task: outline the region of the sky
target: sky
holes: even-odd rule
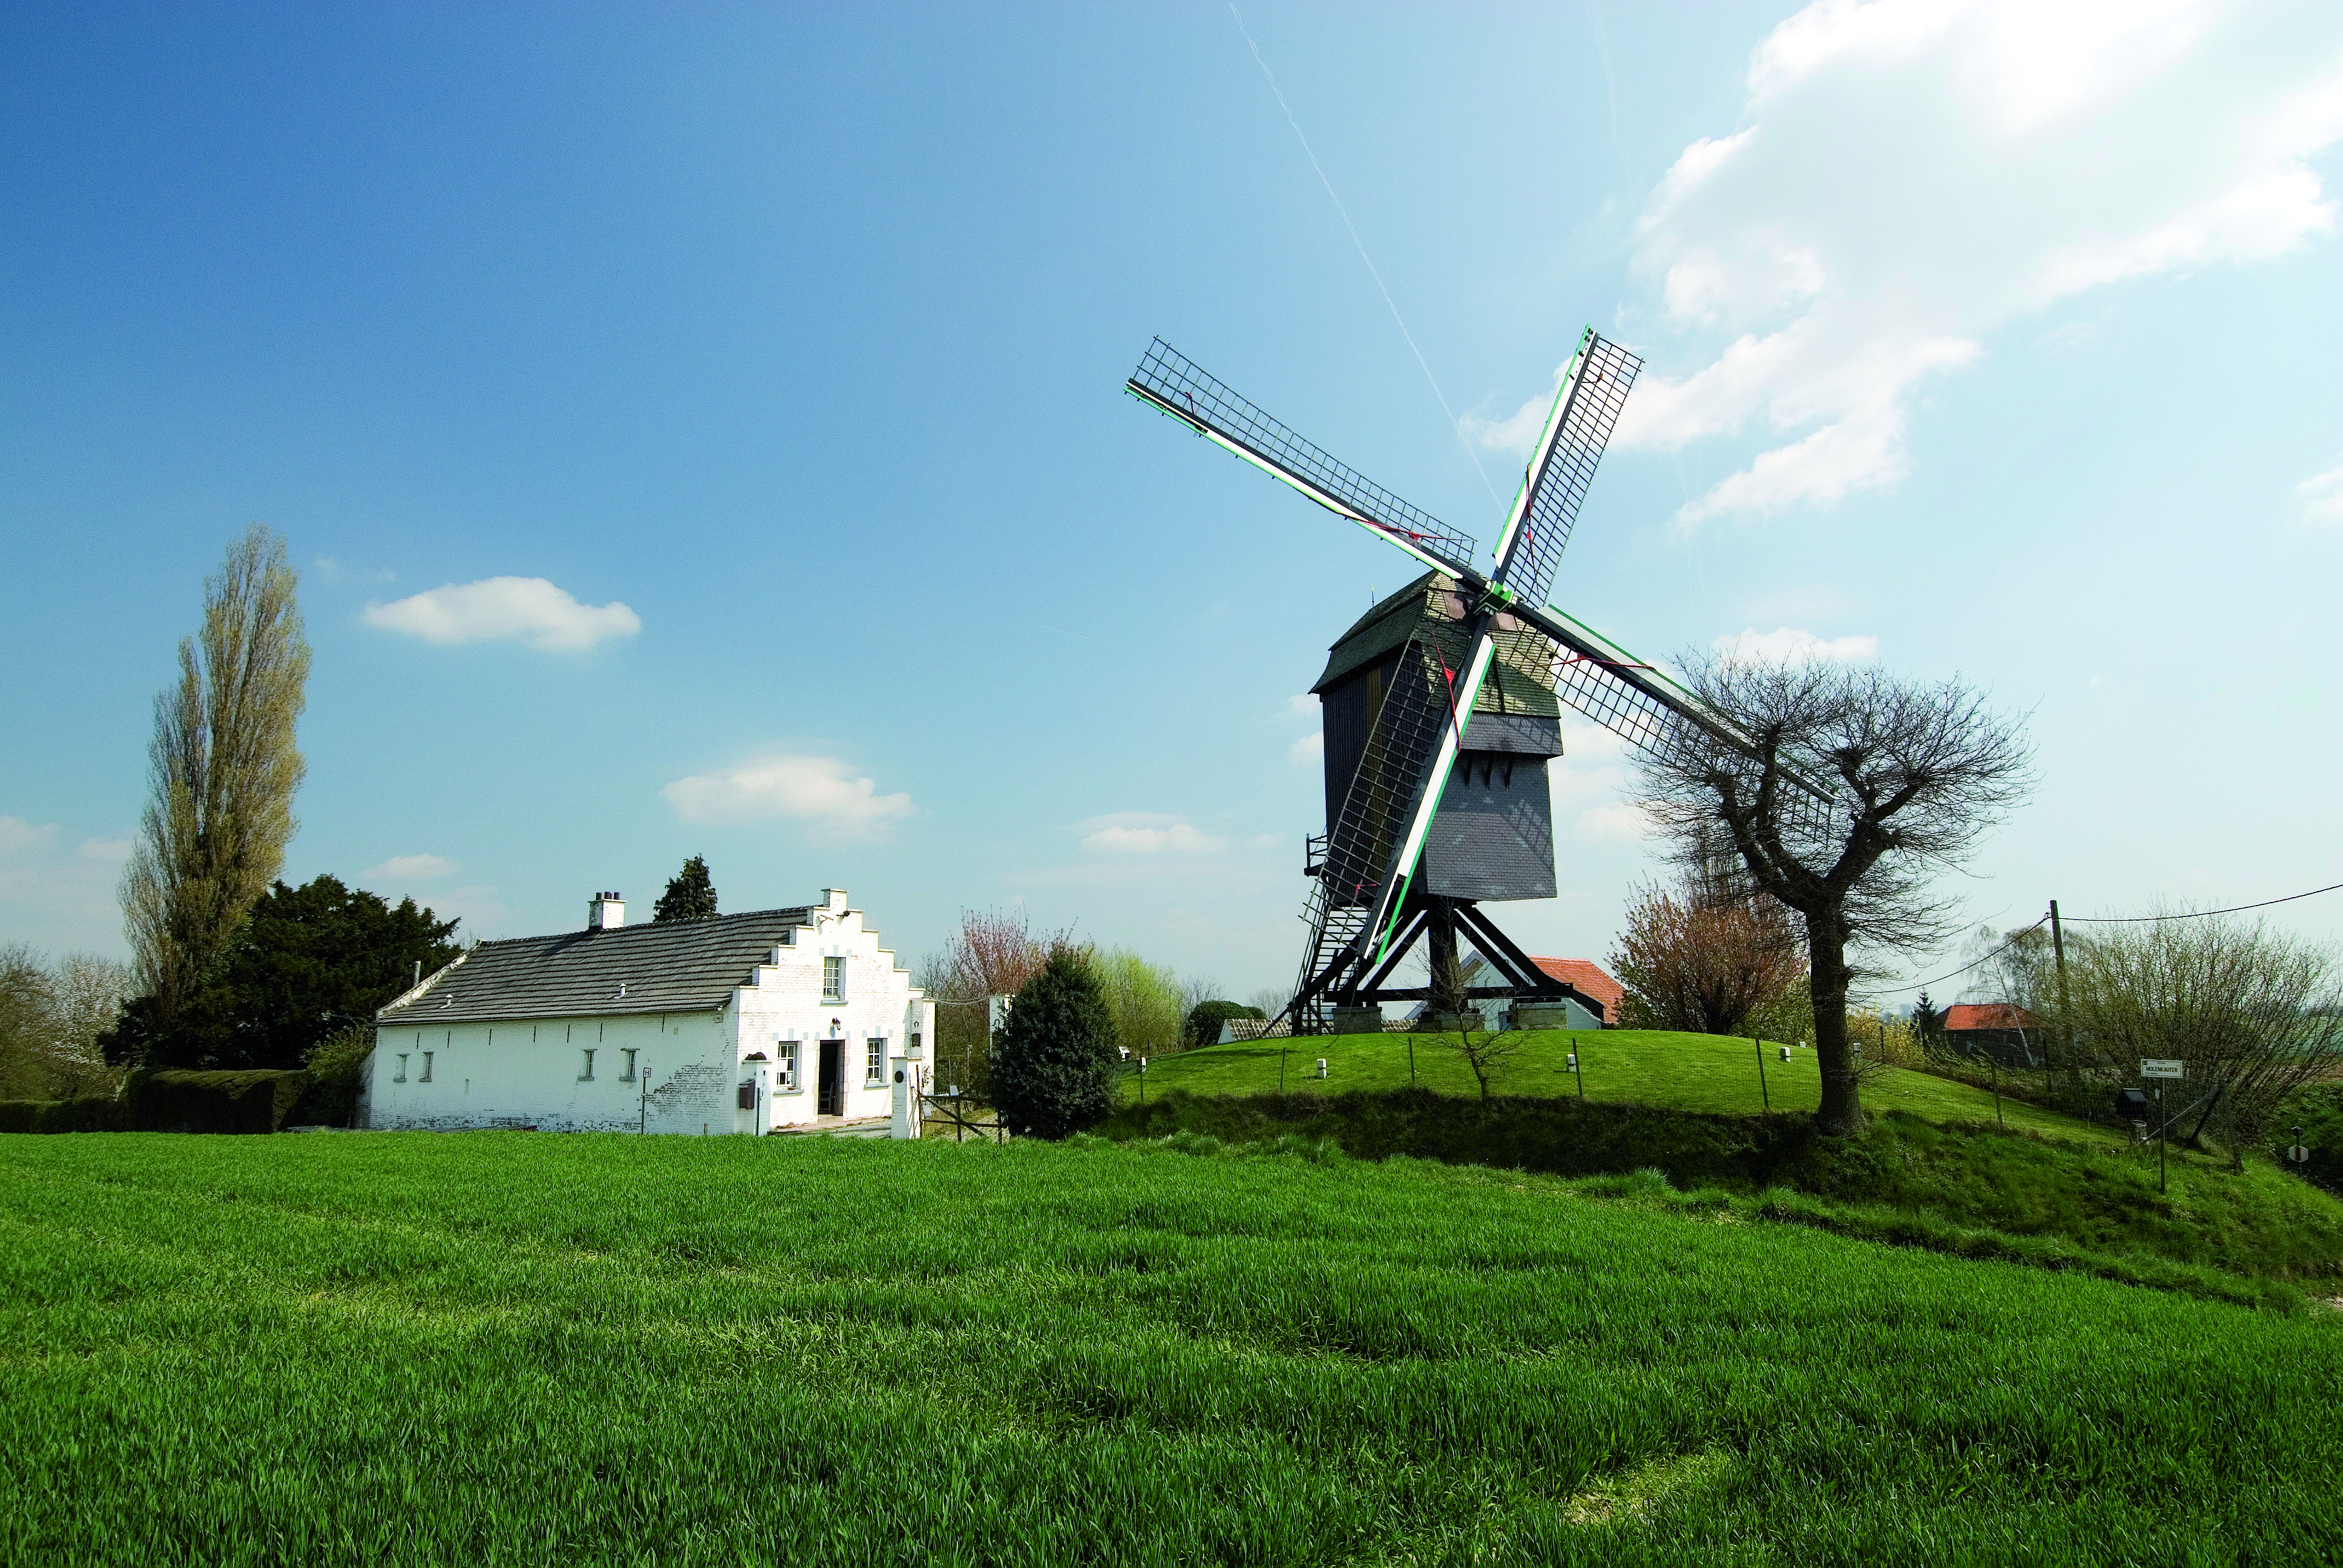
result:
[[[1591,324],[1645,360],[1550,597],[1632,650],[1665,662],[1732,647],[1972,681],[2028,723],[2040,785],[1944,885],[1972,923],[2249,903],[2341,881],[2338,585],[2343,579],[2343,15],[2330,0],[1362,6],[1194,2],[1114,6],[36,5],[0,8],[0,943],[124,953],[115,889],[143,804],[151,708],[228,542],[256,520],[287,539],[314,655],[288,881],[326,873],[453,915],[483,939],[569,929],[604,888],[646,910],[686,856],[704,853],[727,910],[798,903],[840,885],[906,963],[942,943],[963,910],[1007,909],[1245,993],[1290,983],[1302,952],[1302,838],[1322,829],[1313,684],[1329,644],[1413,563],[1130,399],[1121,384],[1156,335],[1377,482],[1488,543],[1581,327]],[[1561,897],[1497,911],[1531,952],[1604,958],[1636,886],[1662,869],[1616,744],[1576,725],[1553,773]],[[2334,940],[2340,892],[2270,910],[2280,929]]]

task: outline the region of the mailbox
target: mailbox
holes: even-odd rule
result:
[[[746,1111],[754,1111],[757,1107],[757,1088],[754,1081],[747,1081],[739,1084],[737,1092],[737,1108]]]
[[[2139,1089],[2127,1087],[2119,1091],[2115,1098],[2115,1108],[2118,1116],[2127,1121],[2143,1121],[2150,1119],[2151,1102],[2146,1092]]]

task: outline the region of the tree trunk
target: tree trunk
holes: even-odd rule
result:
[[[1818,1129],[1828,1136],[1851,1136],[1861,1131],[1865,1120],[1859,1099],[1859,1085],[1845,1022],[1849,970],[1845,955],[1845,934],[1837,923],[1809,916],[1807,926],[1815,1049],[1821,1075],[1821,1103],[1815,1118]]]

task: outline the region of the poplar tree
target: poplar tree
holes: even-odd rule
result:
[[[179,680],[157,695],[149,758],[149,797],[120,891],[136,980],[162,1035],[217,968],[253,905],[277,879],[296,825],[291,800],[306,772],[295,736],[311,660],[283,538],[256,523],[229,548],[220,571],[206,580],[202,627],[179,643]]]

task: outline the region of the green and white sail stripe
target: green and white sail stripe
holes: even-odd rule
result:
[[[1497,574],[1502,576],[1511,549],[1553,457],[1567,410],[1595,335],[1591,326],[1583,329],[1582,337],[1566,367],[1539,440],[1491,556]]]

